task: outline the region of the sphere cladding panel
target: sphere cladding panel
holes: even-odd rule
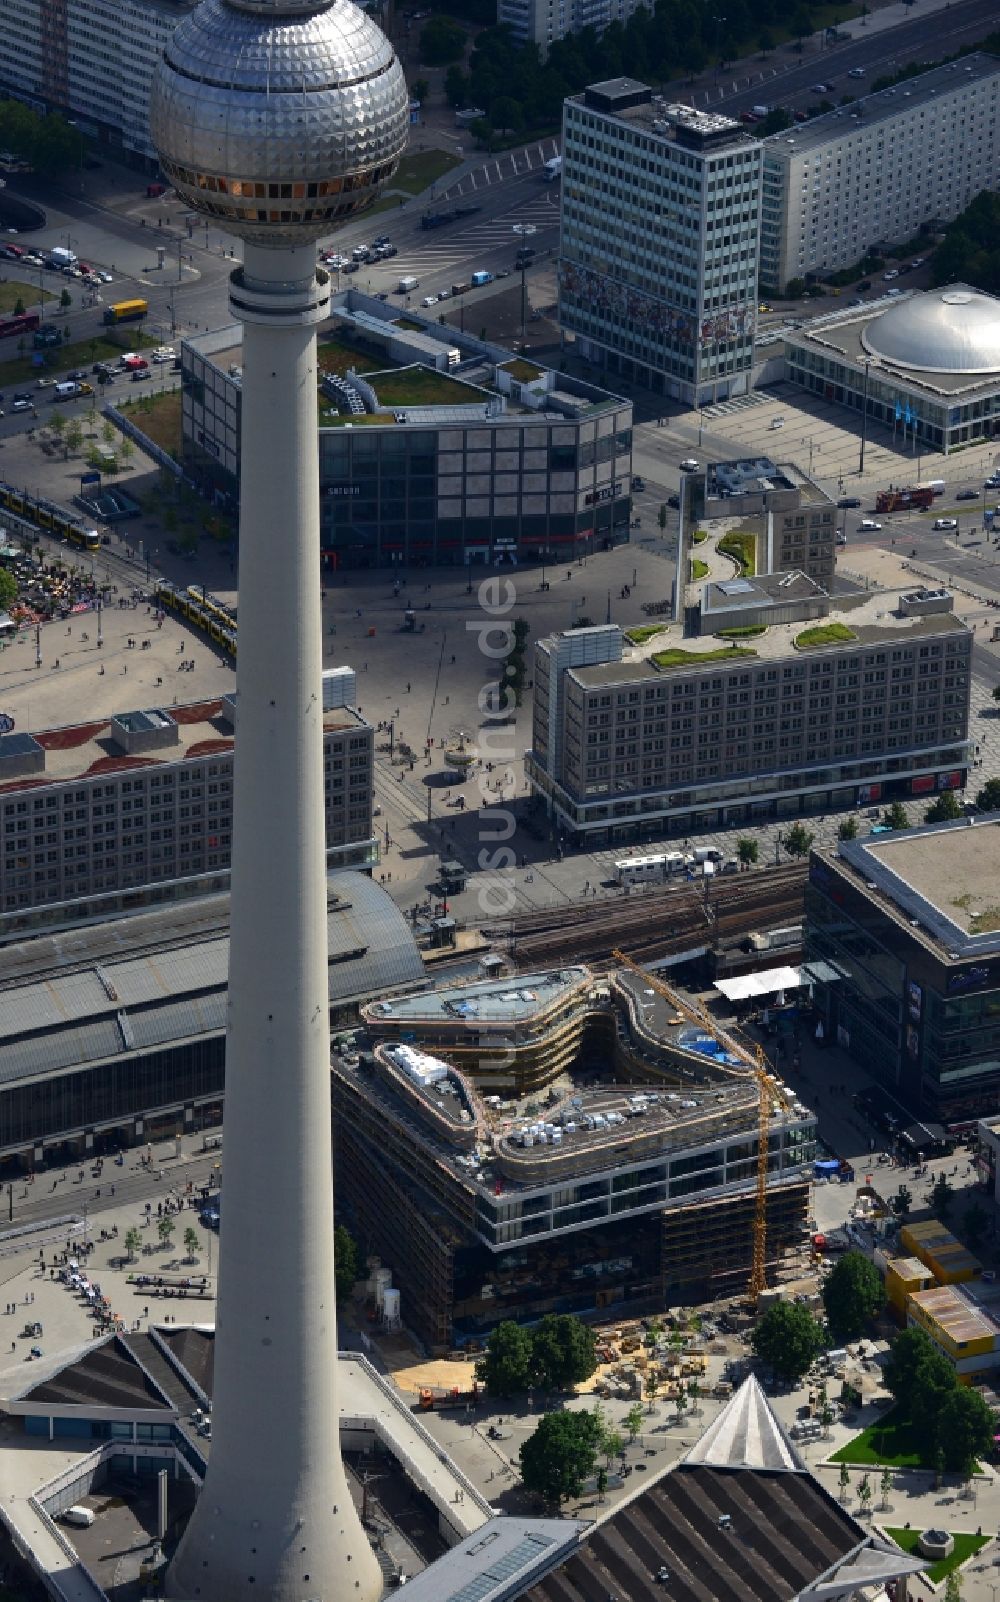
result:
[[[232,9],[220,0],[204,1],[177,26],[154,79],[150,110],[151,130],[164,170],[187,203],[249,240],[277,245],[324,233],[336,220],[368,205],[394,171],[407,140],[409,99],[402,70],[383,32],[349,0],[307,17],[273,19]],[[275,185],[303,185],[297,192],[276,190]]]

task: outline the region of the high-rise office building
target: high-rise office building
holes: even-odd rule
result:
[[[316,264],[316,239],[373,201],[397,166],[408,135],[408,94],[400,65],[381,31],[349,0],[203,0],[173,34],[152,88],[151,129],[165,174],[186,202],[243,238],[244,260],[230,275],[230,311],[244,324],[238,670],[227,1036],[226,1213],[220,1240],[211,1458],[202,1491],[168,1572],[168,1592],[186,1602],[297,1602],[348,1597],[373,1602],[382,1594],[382,1574],[354,1506],[339,1449],[324,818],[322,651],[316,329],[330,314],[330,279]]]
[[[624,23],[637,9],[642,0],[498,0],[497,17],[499,25],[507,27],[518,43],[535,43],[545,54],[550,44],[585,28],[592,28],[600,33],[613,22]]]
[[[591,86],[564,102],[559,306],[562,329],[575,336],[578,353],[602,367],[672,398],[699,405],[746,392],[750,385],[756,316],[762,146],[729,118],[670,103],[639,81],[621,78]]]

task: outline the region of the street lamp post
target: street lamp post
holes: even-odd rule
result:
[[[867,429],[867,418],[869,387],[870,362],[866,359],[863,395],[862,416],[862,423],[858,472],[859,476],[863,476]]]
[[[524,253],[526,240],[537,232],[535,224],[525,223],[513,224],[513,230],[520,240],[519,252],[521,276],[521,342],[523,347],[526,336],[526,276],[527,260]]]

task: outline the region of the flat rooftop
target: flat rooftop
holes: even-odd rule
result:
[[[576,987],[593,978],[583,965],[517,976],[516,980],[504,979],[427,992],[423,994],[373,1002],[364,1009],[366,1019],[375,1026],[389,1022],[400,1024],[411,1022],[461,1024],[495,1023],[512,1025],[525,1022],[545,1010]]]
[[[904,590],[869,592],[863,603],[814,621],[800,620],[767,624],[766,633],[725,647],[714,636],[688,636],[680,623],[668,623],[655,635],[637,645],[626,641],[624,661],[568,668],[567,673],[585,687],[610,686],[656,681],[665,673],[702,672],[709,662],[714,670],[752,666],[755,659],[762,662],[854,651],[882,644],[899,644],[954,633],[969,634],[965,624],[953,613],[938,613],[922,616],[904,615],[898,610],[904,596],[912,595],[912,586]],[[795,642],[807,631],[840,623],[851,631],[851,637],[801,646]],[[654,659],[661,653],[674,651],[684,654],[678,659],[659,664]]]
[[[754,457],[715,462],[708,464],[706,479],[706,494],[711,498],[724,498],[758,493],[762,495],[775,490],[797,490],[801,506],[833,506],[833,500],[794,462],[779,463],[767,457]]]
[[[640,81],[625,76],[589,85],[584,91],[570,97],[570,101],[624,121],[641,124],[665,139],[684,144],[690,148],[709,148],[732,143],[750,143],[750,137],[738,121],[722,113],[700,110],[681,102],[669,101]]]
[[[840,843],[835,855],[859,875],[869,896],[916,937],[933,942],[941,960],[994,953],[1000,949],[1000,814],[980,818],[920,827],[890,835]]]
[[[909,113],[984,80],[1000,79],[1000,60],[983,52],[976,52],[949,64],[933,68],[918,76],[872,94],[864,94],[864,82],[859,80],[860,97],[855,102],[768,137],[763,141],[765,157],[778,156],[785,159],[811,154],[827,144],[876,127],[904,113]]]
[[[911,1294],[910,1300],[925,1316],[939,1326],[945,1335],[958,1345],[985,1339],[996,1340],[1000,1332],[1000,1319],[979,1301],[970,1296],[961,1285],[941,1285]]]
[[[815,320],[807,329],[784,332],[785,345],[805,350],[831,353],[857,365],[860,383],[867,363],[873,380],[883,373],[912,389],[922,390],[933,396],[947,397],[961,395],[967,399],[995,393],[1000,382],[996,373],[992,374],[932,371],[896,364],[886,357],[873,355],[862,342],[863,331],[893,306],[897,307],[920,292],[912,291],[906,295],[833,314],[828,318]]]
[[[44,751],[44,771],[0,782],[0,795],[83,779],[98,779],[107,774],[172,765],[196,758],[231,752],[235,741],[225,702],[221,698],[184,705],[131,711],[113,715],[125,726],[135,731],[161,723],[172,742],[128,755],[115,740],[111,717],[34,732],[29,738]],[[340,707],[324,714],[325,731],[368,726],[352,708]],[[26,735],[0,736],[0,756],[27,753]]]

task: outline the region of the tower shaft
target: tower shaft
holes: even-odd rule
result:
[[[201,1494],[169,1573],[169,1595],[208,1602],[371,1602],[381,1594],[381,1573],[351,1501],[339,1450],[331,1139],[320,586],[316,323],[328,313],[329,286],[317,276],[311,241],[295,249],[246,245],[244,269],[232,275],[231,306],[244,325],[238,622],[239,634],[225,1115],[224,1174],[211,1458]]]

